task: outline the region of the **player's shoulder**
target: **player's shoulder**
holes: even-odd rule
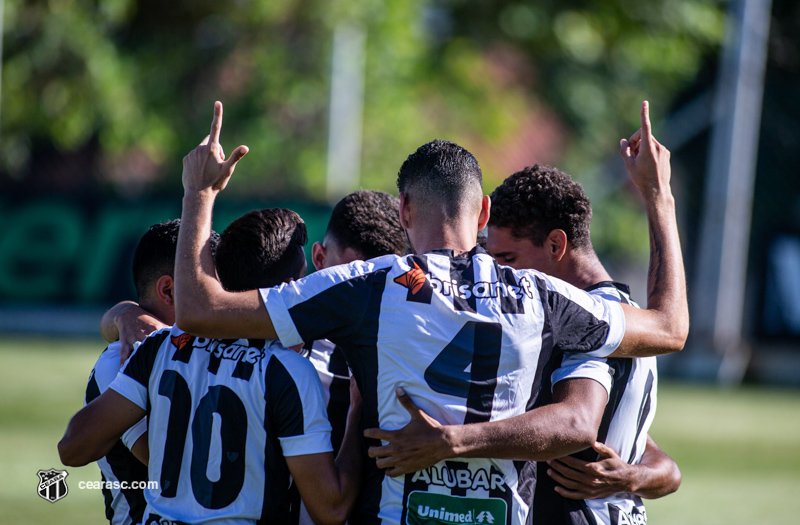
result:
[[[599,297],[609,301],[617,302],[634,306],[639,307],[632,299],[630,289],[627,284],[613,281],[602,281],[584,289],[588,294]]]
[[[89,383],[89,387],[97,390],[97,396],[105,391],[117,375],[120,369],[120,344],[118,341],[109,344],[107,348],[102,352],[94,366]]]
[[[302,356],[295,351],[284,347],[278,340],[268,342],[265,348],[269,354],[270,366],[267,368],[275,368],[277,364],[289,374],[293,379],[300,380],[304,380],[309,376],[317,377],[316,369],[307,357]],[[271,363],[274,359],[275,364]]]

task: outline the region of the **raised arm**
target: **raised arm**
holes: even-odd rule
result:
[[[623,305],[626,322],[626,331],[621,343],[611,357],[641,357],[665,354],[680,351],[685,345],[689,328],[689,317],[685,275],[676,219],[675,204],[670,185],[670,152],[652,136],[649,117],[649,105],[644,101],[641,110],[641,128],[628,140],[623,139],[620,144],[620,152],[632,180],[642,195],[647,211],[650,235],[650,264],[648,276],[648,297],[646,310],[638,309],[628,305]]]
[[[601,384],[592,379],[571,379],[556,383],[553,394],[555,402],[509,419],[475,424],[442,426],[418,407],[402,389],[397,390],[398,399],[412,416],[411,422],[404,428],[394,431],[366,429],[365,437],[389,441],[388,445],[369,448],[369,456],[375,458],[378,467],[387,469],[387,475],[398,476],[426,468],[442,460],[455,457],[469,457],[541,461],[563,456],[585,449],[594,443],[607,399],[607,392]]]
[[[632,465],[625,462],[610,448],[601,443],[595,443],[594,447],[600,458],[594,462],[586,462],[570,456],[547,462],[550,467],[547,474],[560,484],[554,489],[564,497],[577,500],[606,498],[619,493],[631,493],[647,499],[656,499],[677,491],[681,482],[681,475],[677,464],[655,444],[648,434],[646,447],[640,463]]]
[[[180,230],[178,240],[175,274],[175,312],[177,325],[183,330],[196,336],[216,338],[259,338],[276,339],[276,334],[270,318],[257,290],[234,293],[225,291],[217,278],[209,241],[210,237],[213,205],[217,195],[227,184],[238,162],[248,151],[247,146],[239,146],[226,161],[219,141],[222,119],[222,104],[216,101],[210,135],[183,159],[183,174],[184,196]]]

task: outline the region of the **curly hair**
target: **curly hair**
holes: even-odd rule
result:
[[[305,224],[298,214],[288,209],[270,208],[248,212],[231,223],[220,236],[220,240],[215,256],[217,270],[222,286],[229,291],[244,291],[275,286],[290,278],[296,279],[301,277],[305,266],[305,256],[303,247],[307,242],[307,232]]]
[[[341,249],[351,248],[359,253],[365,260],[388,254],[404,255],[407,250],[406,238],[399,220],[399,200],[383,192],[366,190],[360,190],[345,197],[337,203],[332,212],[325,237],[330,236]]]
[[[591,246],[590,235],[590,226],[592,214],[591,205],[580,184],[572,180],[569,175],[553,167],[536,164],[511,175],[491,194],[492,205],[489,226],[510,228],[514,237],[531,240],[536,246],[542,246],[549,232],[555,229],[562,229],[574,247],[583,248]]]

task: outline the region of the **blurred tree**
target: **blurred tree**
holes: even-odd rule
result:
[[[633,4],[619,0],[541,0],[482,2],[474,0],[175,0],[167,3],[154,0],[6,0],[2,102],[0,182],[14,187],[89,192],[104,188],[128,196],[179,187],[180,159],[199,141],[209,125],[212,104],[217,98],[225,103],[224,146],[229,150],[244,142],[252,151],[238,169],[228,193],[323,199],[332,29],[339,22],[360,23],[368,32],[361,186],[393,191],[396,171],[407,154],[432,138],[450,138],[474,152],[484,166],[487,192],[512,171],[535,162],[558,163],[579,178],[616,148],[618,140],[638,127],[636,107],[646,97],[662,112],[673,95],[694,77],[704,58],[715,51],[724,27],[724,2],[712,0],[646,0]],[[625,239],[640,235],[644,222],[623,203],[607,223],[621,230],[599,237],[602,249],[646,252],[646,238],[631,248]]]

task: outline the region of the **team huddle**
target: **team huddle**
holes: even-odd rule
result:
[[[210,136],[184,158],[182,219],[151,226],[134,253],[133,276],[139,302],[122,302],[104,315],[101,331],[110,344],[98,359],[87,386],[85,406],[73,417],[58,447],[63,464],[77,467],[97,460],[105,481],[156,481],[158,488],[105,490],[106,516],[113,524],[277,523],[500,524],[644,524],[647,520],[643,500],[673,493],[681,482],[678,468],[647,434],[656,410],[657,373],[655,356],[681,350],[685,342],[689,323],[684,273],[670,182],[669,152],[651,136],[647,102],[642,105],[640,130],[620,142],[620,154],[647,207],[651,249],[646,309],[636,306],[626,285],[614,281],[599,261],[589,238],[591,207],[579,184],[554,167],[535,165],[513,174],[489,196],[483,194],[480,164],[465,148],[439,139],[422,146],[402,163],[397,178],[399,198],[363,189],[344,198],[334,208],[324,238],[312,246],[311,259],[317,271],[305,277],[307,233],[302,217],[287,209],[254,210],[235,220],[219,236],[211,228],[213,205],[248,148],[240,145],[226,159],[219,143],[223,106],[216,102]]]

